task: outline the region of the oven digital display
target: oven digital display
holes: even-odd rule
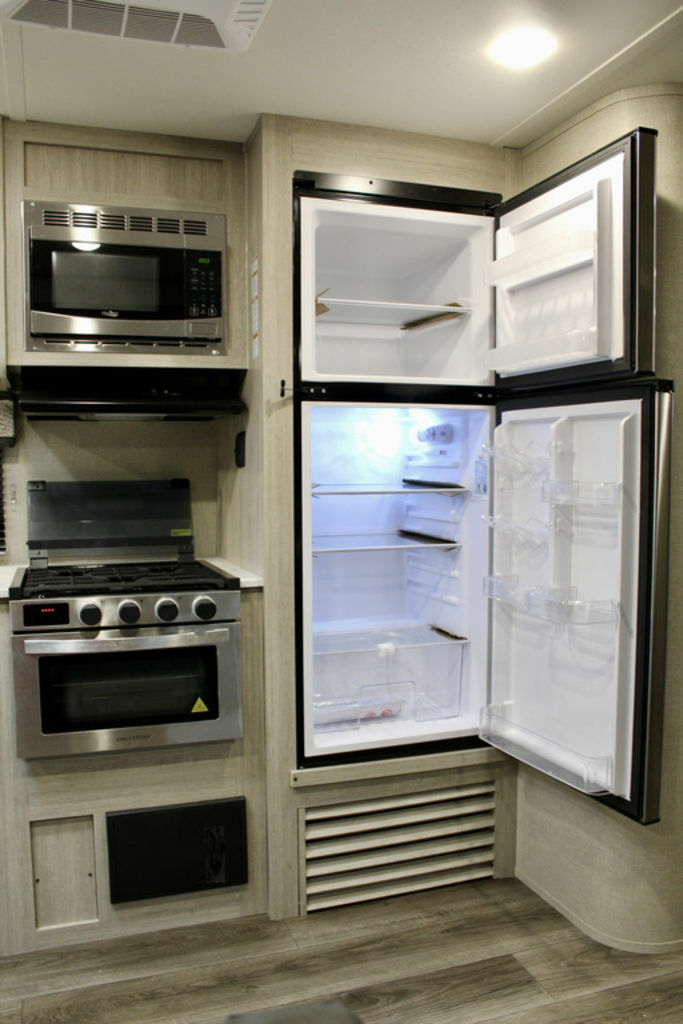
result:
[[[23,606],[23,621],[25,627],[52,626],[67,625],[69,621],[69,607],[67,602],[49,602],[45,603],[28,604]]]

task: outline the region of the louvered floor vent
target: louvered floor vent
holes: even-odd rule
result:
[[[140,3],[118,0],[15,0],[4,4],[1,16],[13,22],[138,40],[189,46],[215,47],[233,51],[243,51],[247,49],[266,14],[272,0],[192,0],[193,12],[173,9],[175,5],[167,0],[144,0]]]
[[[305,910],[311,911],[448,885],[493,875],[495,806],[495,789],[492,782],[304,810],[305,860]]]

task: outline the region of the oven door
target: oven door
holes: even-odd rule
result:
[[[232,623],[200,626],[152,627],[133,631],[116,629],[13,636],[18,757],[30,758],[153,747],[237,738],[242,735],[240,668],[240,624]]]

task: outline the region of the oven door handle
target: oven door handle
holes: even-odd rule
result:
[[[56,639],[24,638],[24,651],[26,655],[62,655],[84,653],[112,653],[118,651],[134,651],[202,646],[227,642],[229,638],[229,629],[224,627],[200,631],[192,631],[173,633],[162,633],[154,636],[110,637],[101,634],[94,638],[85,639],[75,638]]]

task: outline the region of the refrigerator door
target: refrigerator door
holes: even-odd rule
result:
[[[498,207],[494,260],[488,267],[486,280],[496,288],[496,347],[485,356],[485,364],[505,384],[515,386],[533,382],[543,372],[543,384],[653,371],[654,255],[655,198],[654,175],[655,133],[641,128],[635,132]]]
[[[483,711],[481,737],[501,750],[583,792],[607,795],[617,808],[642,821],[656,820],[663,678],[670,394],[658,391],[657,382],[567,399],[560,405],[506,403],[494,435],[493,572],[484,582],[492,608],[490,703]]]

